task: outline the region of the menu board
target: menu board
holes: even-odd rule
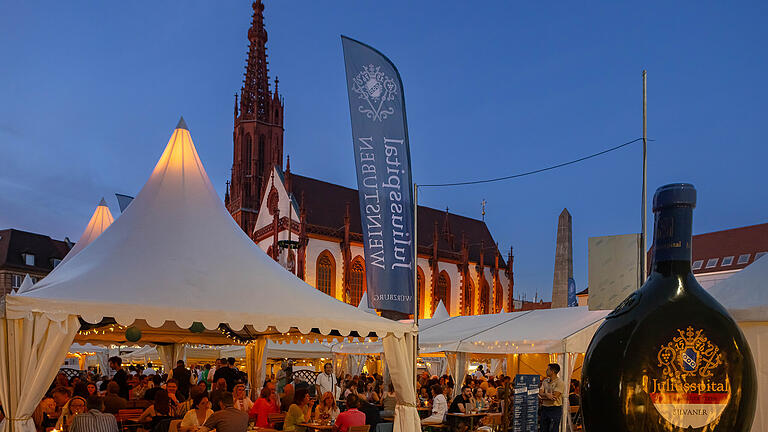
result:
[[[540,380],[539,375],[519,374],[515,376],[513,387],[514,391],[513,404],[513,432],[537,432],[538,428],[538,407],[539,401],[538,396]]]

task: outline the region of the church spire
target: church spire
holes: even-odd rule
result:
[[[249,51],[244,82],[241,92],[240,111],[243,118],[259,120],[264,122],[268,121],[271,96],[269,87],[268,66],[266,50],[267,34],[264,24],[263,15],[264,6],[261,0],[255,0],[252,5],[253,11],[252,23],[248,33],[249,43]]]

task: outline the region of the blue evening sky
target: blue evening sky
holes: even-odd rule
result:
[[[765,125],[768,112],[767,2],[618,2],[300,1],[266,1],[270,76],[278,75],[286,109],[285,151],[295,172],[351,187],[356,185],[340,33],[376,46],[396,63],[404,80],[415,182],[448,182],[518,173],[577,158],[641,136],[641,70],[649,70],[649,150],[648,169],[649,201],[658,185],[679,181],[694,182],[699,192],[694,231],[698,233],[767,222]],[[118,214],[114,192],[135,194],[145,182],[180,115],[184,115],[208,173],[222,197],[232,161],[233,94],[240,89],[252,10],[248,1],[122,2],[7,2],[0,14],[0,226],[77,239],[102,195]],[[501,183],[446,189],[424,189],[419,202],[479,219],[481,200],[488,200],[486,221],[503,251],[515,246],[516,294],[551,296],[557,216],[565,206],[573,216],[574,273],[579,290],[587,285],[587,238],[640,231],[641,145],[634,144],[617,152],[552,172]]]

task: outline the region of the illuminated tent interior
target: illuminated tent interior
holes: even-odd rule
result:
[[[171,343],[175,352],[184,343],[224,344],[243,343],[251,351],[249,376],[254,383],[263,382],[263,370],[259,370],[268,338],[283,339],[341,340],[362,337],[383,337],[389,361],[398,362],[392,377],[403,404],[396,412],[400,424],[414,426],[418,420],[413,389],[412,362],[414,327],[372,315],[325,295],[299,279],[266,255],[235,223],[212,186],[182,118],[149,179],[129,207],[107,230],[25,293],[4,297],[0,368],[8,372],[6,385],[0,387],[0,401],[19,431],[34,430],[30,417],[73,342],[116,343]]]
[[[757,407],[755,416],[752,426],[752,432],[763,432],[768,430],[768,258],[764,256],[744,269],[717,284],[709,289],[709,293],[726,308],[738,323],[748,342],[754,359],[757,373],[758,387]]]

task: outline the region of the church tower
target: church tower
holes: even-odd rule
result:
[[[253,10],[252,23],[248,32],[249,48],[244,80],[239,95],[235,95],[233,142],[234,146],[231,180],[228,184],[225,199],[225,205],[236,222],[250,237],[255,226],[258,209],[268,181],[272,166],[276,165],[282,169],[283,151],[283,102],[278,94],[278,78],[275,79],[275,92],[271,93],[268,73],[266,48],[267,34],[263,19],[264,6],[261,0],[252,3]]]

